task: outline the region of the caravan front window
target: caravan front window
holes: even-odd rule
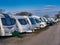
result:
[[[11,19],[11,25],[14,25],[16,22],[16,20],[12,18]]]
[[[33,18],[29,18],[32,24],[36,24],[35,20]]]
[[[6,21],[5,18],[1,18],[3,26],[4,25],[6,25]]]
[[[25,19],[19,19],[17,20],[21,23],[19,24],[26,25],[28,23]]]
[[[2,22],[3,25],[7,26],[14,25],[16,23],[15,19],[11,18],[7,19],[8,18],[1,18]]]
[[[42,18],[39,18],[44,22],[46,22],[46,19]]]
[[[42,18],[39,19],[43,22]]]
[[[35,19],[36,23],[40,23],[41,22],[37,19]]]

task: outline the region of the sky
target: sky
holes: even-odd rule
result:
[[[54,13],[54,14],[58,11],[60,10],[60,0],[0,0],[0,9],[5,9],[7,13],[8,12],[15,12],[24,11],[28,11],[32,12],[36,14],[40,14],[39,13],[42,15],[51,13],[50,14],[53,14]],[[52,13],[52,12],[53,12],[53,13]]]

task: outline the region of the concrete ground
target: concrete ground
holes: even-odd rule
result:
[[[0,45],[60,45],[60,23],[58,23],[52,26],[47,27],[49,28],[43,29],[44,31],[39,32],[37,33],[27,34],[23,35],[26,37],[22,38],[14,37],[0,38]]]

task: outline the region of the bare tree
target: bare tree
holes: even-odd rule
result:
[[[60,12],[59,10],[58,14],[55,15],[56,20],[57,19],[60,19]]]
[[[21,13],[16,13],[16,15],[25,16],[23,15],[27,16],[31,16],[33,14],[29,12],[19,12]]]
[[[4,13],[6,11],[4,9],[0,9],[0,13]]]
[[[44,15],[43,17],[49,18],[49,15]]]

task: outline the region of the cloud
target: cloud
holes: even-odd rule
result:
[[[46,14],[50,15],[54,15],[53,16],[57,13],[58,13],[59,10],[60,12],[60,6],[52,5],[46,5],[41,8],[37,10],[35,10],[34,14],[39,15],[41,16],[42,14],[42,16]],[[40,10],[40,11],[39,12],[39,10]]]

